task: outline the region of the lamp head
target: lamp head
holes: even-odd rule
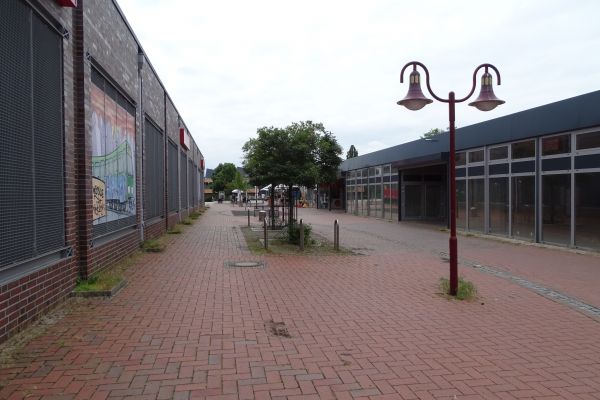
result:
[[[421,109],[426,105],[432,102],[433,100],[426,98],[423,93],[420,86],[420,76],[419,71],[413,70],[410,75],[410,82],[408,92],[406,96],[401,100],[396,103],[399,105],[404,106],[410,110],[415,111]]]
[[[482,75],[481,82],[481,88],[480,93],[476,100],[468,104],[475,107],[481,111],[489,111],[506,102],[497,98],[493,92],[493,88],[492,75],[487,71]]]

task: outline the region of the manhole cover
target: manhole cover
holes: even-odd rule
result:
[[[225,267],[228,268],[263,268],[265,267],[265,263],[261,261],[229,261],[225,262]]]

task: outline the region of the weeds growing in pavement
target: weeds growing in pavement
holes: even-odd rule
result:
[[[142,242],[141,246],[144,251],[149,252],[162,252],[166,249],[166,245],[163,240],[159,238],[160,239],[149,239]]]
[[[456,298],[459,300],[474,300],[477,295],[477,290],[472,282],[468,281],[459,276],[457,293]],[[444,295],[448,295],[450,286],[449,280],[446,278],[440,278],[439,286],[440,290]]]
[[[183,231],[182,226],[179,224],[177,224],[172,227],[172,228],[167,231],[168,234],[181,234]]]

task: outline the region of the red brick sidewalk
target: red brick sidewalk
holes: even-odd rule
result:
[[[245,217],[231,217],[231,205],[212,205],[209,213],[159,255],[146,255],[130,272],[130,284],[115,299],[85,301],[29,344],[15,363],[0,369],[0,398],[35,398],[244,399],[419,399],[600,398],[600,322],[503,280],[465,268],[464,275],[477,282],[482,298],[470,303],[450,301],[436,294],[438,278],[446,274],[447,265],[435,254],[425,249],[394,245],[371,238],[363,241],[366,255],[313,257],[293,256],[270,256],[259,258],[248,253],[237,225],[245,224]],[[262,269],[223,268],[225,260],[265,260],[268,266]],[[281,322],[291,337],[273,335],[272,325]]]
[[[552,248],[520,242],[510,242],[498,238],[458,235],[459,259],[473,263],[490,266],[543,285],[596,306],[600,308],[600,253],[581,254],[564,248]],[[434,255],[447,254],[449,233],[440,231],[440,226],[414,223],[391,223],[375,219],[313,209],[300,209],[300,218],[313,225],[319,231],[332,238],[333,234],[333,220],[338,219],[340,223],[342,246],[362,249],[359,251],[371,254],[392,251],[399,249],[417,249]]]

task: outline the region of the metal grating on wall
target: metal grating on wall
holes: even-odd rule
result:
[[[178,154],[177,145],[173,142],[169,140],[168,145],[168,207],[169,211],[177,211],[178,209],[179,196],[178,191]]]
[[[145,194],[144,199],[145,205],[145,211],[144,215],[145,219],[150,219],[164,215],[164,139],[163,134],[150,120],[145,119],[145,168],[144,172],[145,186]]]
[[[195,176],[194,172],[195,170],[193,162],[190,158],[188,164],[188,186],[187,191],[188,189],[188,206],[193,207],[195,203],[194,202],[194,176]]]
[[[19,0],[5,0],[0,3],[0,36],[3,42],[0,51],[0,184],[0,268],[31,259],[59,249],[64,246],[64,193],[63,170],[62,63],[62,38],[27,6]]]
[[[188,194],[187,175],[188,177],[187,168],[187,158],[186,153],[182,151],[180,157],[180,185],[181,193],[180,191],[181,205],[181,209],[187,209],[188,207],[187,203],[188,199]]]
[[[198,169],[196,163],[194,163],[192,168],[193,174],[192,189],[193,187],[193,194],[192,199],[193,197],[193,203],[194,207],[198,207]]]

